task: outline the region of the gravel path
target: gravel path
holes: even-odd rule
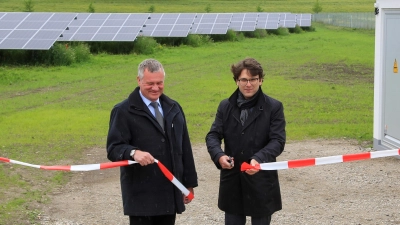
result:
[[[398,194],[400,189],[400,159],[393,157],[382,158],[285,170],[279,171],[283,203],[283,209],[272,216],[272,224],[319,224],[400,224],[400,198]],[[119,181],[119,168],[106,170],[76,173],[71,181],[62,188],[50,194],[51,203],[41,207],[44,213],[40,215],[40,224],[45,225],[75,225],[128,224],[128,218],[123,215]],[[197,145],[193,147],[199,180],[199,187],[195,188],[195,198],[184,213],[177,216],[177,225],[195,225],[223,224],[223,214],[217,207],[217,201],[219,172],[210,160],[205,145]],[[371,151],[360,147],[351,141],[341,140],[313,140],[309,141],[288,143],[283,154],[277,159],[281,161],[357,153]],[[107,162],[105,149],[90,149],[82,163],[98,163]]]

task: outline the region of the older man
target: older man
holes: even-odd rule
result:
[[[185,209],[184,205],[190,202],[163,174],[154,162],[156,159],[163,163],[183,185],[191,191],[198,185],[196,171],[184,113],[180,105],[175,101],[163,94],[165,75],[164,69],[161,63],[153,59],[147,59],[140,63],[138,70],[137,81],[138,85],[128,98],[116,105],[111,112],[107,142],[107,156],[110,161],[133,160],[139,163],[120,168],[120,177],[124,214],[129,216],[130,224],[141,225],[170,225],[175,224],[176,213],[182,213]]]

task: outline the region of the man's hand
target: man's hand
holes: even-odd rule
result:
[[[149,153],[144,151],[138,150],[136,150],[134,155],[133,156],[134,161],[138,162],[141,166],[144,166],[155,163],[154,162],[154,157]]]
[[[230,157],[226,155],[219,157],[219,164],[221,165],[222,169],[232,169],[234,166],[234,161],[233,157]]]
[[[252,175],[256,174],[259,170],[255,169],[249,169],[245,171],[247,174]],[[250,165],[254,166],[258,164],[260,164],[254,159],[253,159],[250,161]]]
[[[191,202],[191,200],[187,197],[183,195],[183,198],[184,204],[187,204]],[[186,188],[194,195],[194,191],[193,187],[188,187],[190,188]]]

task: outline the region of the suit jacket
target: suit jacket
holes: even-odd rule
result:
[[[107,156],[110,161],[133,160],[130,156],[131,149],[137,149],[148,152],[165,165],[182,184],[186,187],[196,187],[198,184],[194,161],[184,113],[180,105],[175,101],[163,94],[160,97],[160,101],[164,114],[164,132],[159,124],[141,98],[139,92],[139,86],[129,95],[128,98],[115,106],[112,110],[110,118],[109,129],[107,140]],[[182,213],[185,209],[183,202],[183,197],[181,191],[172,184],[163,174],[155,163],[150,165],[144,166],[137,164],[120,168],[120,178],[124,211],[124,215],[141,216],[146,216],[165,215],[178,213]]]
[[[248,118],[242,126],[240,120],[240,110],[236,103],[239,89],[237,89],[230,98],[222,101],[219,105],[215,119],[206,137],[206,142],[209,153],[217,168],[221,169],[218,159],[225,154],[234,157],[234,169],[222,169],[220,172],[220,182],[218,206],[223,211],[233,214],[243,214],[249,216],[261,216],[270,215],[282,208],[281,196],[277,171],[260,171],[254,175],[249,175],[240,171],[240,165],[244,162],[249,163],[251,159],[255,159],[260,163],[275,162],[278,155],[280,155],[284,148],[286,138],[285,127],[286,122],[284,116],[282,103],[262,93],[259,96],[256,105],[252,108]],[[221,140],[224,140],[224,150],[221,149]]]

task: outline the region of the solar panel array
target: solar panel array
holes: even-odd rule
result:
[[[279,25],[280,14],[278,13],[260,13],[258,17],[258,20],[256,26],[257,29],[278,29]]]
[[[58,41],[134,41],[151,14],[142,14],[138,13],[134,14],[124,13],[113,14],[107,13],[79,13],[76,17],[58,39]]]
[[[197,14],[197,16],[195,20],[194,21],[192,29],[190,33],[193,34],[226,34],[232,17],[232,13],[203,13],[201,14]]]
[[[158,37],[186,37],[188,34],[191,28],[196,15],[195,13],[183,13],[157,14],[153,13],[148,21],[144,25],[141,35],[145,36]]]
[[[296,18],[296,24],[297,24],[301,27],[310,27],[311,25],[311,14],[298,14]]]
[[[55,41],[134,41],[138,36],[161,37],[185,37],[189,34],[226,34],[229,29],[236,31],[253,31],[256,29],[277,29],[280,27],[293,28],[297,25],[304,27],[311,26],[311,14],[271,13],[42,13],[0,12],[0,49],[24,49],[28,50],[33,49],[44,50],[48,49],[53,45]]]
[[[0,49],[27,49],[25,50],[34,49],[49,49],[68,26],[71,21],[76,17],[76,13],[0,13]]]
[[[284,13],[282,14],[280,14],[279,25],[282,27],[291,28],[295,28],[296,26],[296,19],[297,15],[296,14]]]
[[[228,28],[236,31],[254,31],[256,28],[257,21],[259,14],[257,13],[236,13],[234,14],[233,14]]]

